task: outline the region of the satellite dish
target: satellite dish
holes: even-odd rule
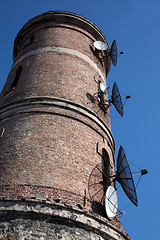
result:
[[[107,187],[104,183],[104,179],[106,176],[106,174],[103,168],[102,163],[100,163],[94,167],[90,175],[88,183],[88,190],[90,198],[90,200],[97,202],[101,204],[105,203],[104,202],[105,197],[105,193],[107,189],[108,185]]]
[[[128,160],[126,156],[125,152],[122,146],[120,146],[117,159],[117,167],[116,176],[115,180],[116,180],[121,184],[122,188],[127,196],[132,202],[136,207],[138,204],[137,196],[136,191],[135,185],[134,182],[131,171]]]
[[[118,53],[117,44],[116,45],[116,41],[115,39],[112,43],[110,51],[105,55],[107,56],[103,56],[102,59],[103,60],[108,57],[110,56],[112,62],[115,67],[117,64],[118,55],[125,54],[122,51]],[[101,41],[95,41],[94,44],[94,46],[97,50],[102,51],[106,51],[108,48],[107,44]]]
[[[123,105],[121,95],[117,85],[115,81],[113,85],[111,99],[107,100],[104,100],[109,103],[108,106],[108,107],[112,104],[113,104],[118,113],[122,116],[124,115],[124,112],[123,107],[125,103]],[[130,98],[130,96],[127,96],[126,99]]]
[[[112,43],[110,53],[111,59],[114,66],[118,65],[117,64],[117,54],[118,56],[117,50],[117,46],[116,41],[115,39]]]
[[[103,204],[105,201],[105,204],[106,212],[109,218],[112,218],[118,209],[117,205],[116,194],[115,189],[113,192],[113,187],[109,186],[105,180],[107,179],[107,170],[104,168],[102,163],[100,163],[94,167],[90,175],[88,185],[90,200],[93,201]],[[132,203],[136,206],[138,206],[138,203],[136,189],[132,174],[129,163],[124,150],[122,146],[120,146],[117,159],[117,171],[116,171],[114,176],[109,176],[110,178],[114,178],[111,182],[115,181],[119,182],[123,190]],[[141,171],[140,169],[141,176],[145,175],[149,172],[148,171],[147,169],[142,169]],[[120,215],[124,213],[120,212]],[[113,204],[110,203],[112,202]]]
[[[94,47],[98,50],[103,51],[107,50],[108,46],[106,45],[107,44],[101,41],[95,41],[94,43]]]
[[[112,219],[116,216],[117,208],[118,210],[117,194],[115,188],[111,186],[109,186],[106,192],[105,197],[105,208],[107,215],[110,219]]]
[[[106,180],[107,178],[106,174],[107,172],[102,163],[100,163],[96,165],[91,172],[88,183],[88,190],[91,202],[96,202],[100,204],[105,205],[105,209],[108,217],[112,219],[116,215],[117,209],[119,215],[124,215],[124,212],[120,212],[118,209],[117,196],[115,189],[113,187],[109,186]]]
[[[100,83],[100,89],[104,94],[108,94],[109,93],[110,85],[108,88],[107,85],[105,83],[101,82]]]
[[[98,96],[99,106],[106,112],[107,109],[113,104],[118,113],[122,116],[124,115],[124,112],[123,107],[128,99],[132,97],[128,95],[127,97],[125,94],[125,96],[122,100],[121,95],[116,82],[115,81],[113,85],[111,99],[109,99],[105,100],[103,95],[109,93],[109,91],[110,85],[108,88],[107,85],[104,83],[99,81]],[[93,95],[97,95],[96,93]],[[107,105],[106,103],[107,101]]]
[[[110,52],[111,60],[114,66],[116,66],[117,65],[118,53],[116,41],[115,39],[112,43]],[[120,55],[124,53],[122,52],[120,52]]]
[[[123,109],[123,106],[121,97],[120,92],[116,83],[117,82],[114,82],[112,90],[112,94],[111,98],[110,103],[112,103],[117,111],[122,117],[124,113]]]

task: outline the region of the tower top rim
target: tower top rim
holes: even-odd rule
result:
[[[42,22],[49,21],[54,21],[58,23],[67,23],[75,25],[80,27],[89,32],[96,40],[100,40],[105,42],[109,48],[108,40],[107,42],[107,40],[102,32],[96,25],[86,18],[74,13],[69,12],[65,11],[49,11],[36,16],[28,21],[21,29],[18,33],[16,37],[14,42],[13,55],[13,61],[15,60],[16,56],[19,51],[22,42],[28,33],[29,32],[38,24]]]

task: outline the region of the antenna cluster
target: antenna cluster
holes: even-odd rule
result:
[[[106,168],[110,166],[104,167],[102,162],[95,166],[90,174],[88,185],[89,196],[91,201],[97,202],[105,205],[106,214],[110,220],[115,217],[118,211],[120,215],[125,213],[118,210],[116,182],[120,184],[124,192],[131,202],[136,206],[138,206],[138,201],[137,196],[136,189],[142,176],[147,174],[149,170],[143,169],[139,169],[137,173],[141,174],[140,175],[138,182],[136,186],[135,185],[128,159],[122,146],[120,146],[117,159],[116,170],[114,175],[110,175],[111,171]],[[108,97],[104,98],[104,96],[109,94],[110,86],[99,80],[98,82],[98,94],[94,94],[94,96],[97,96],[98,102],[99,107],[101,108],[106,112],[109,107],[113,105],[118,113],[122,116],[124,115],[124,111],[123,107],[126,102],[131,96],[126,94],[124,98],[122,98],[118,86],[115,81],[112,88],[112,93],[109,99]],[[117,64],[118,55],[124,54],[122,52],[118,52],[116,41],[114,40],[111,46],[111,50],[105,42],[99,41],[94,42],[95,51],[103,51],[104,53],[103,59],[104,61],[108,58],[110,58],[113,65],[116,66]],[[106,180],[108,179],[107,172],[110,176],[109,177],[110,181]]]
[[[98,97],[99,107],[101,108],[106,112],[108,108],[112,105],[114,106],[118,113],[122,116],[124,115],[124,112],[123,107],[126,102],[127,99],[131,98],[129,95],[124,97],[122,100],[122,98],[116,82],[115,81],[113,85],[111,99],[107,100],[105,100],[103,95],[107,95],[109,92],[109,87],[103,82],[99,81],[98,92],[99,99]],[[119,55],[123,54],[123,52],[119,52],[119,54],[118,53],[117,45],[115,39],[112,43],[111,48],[110,50],[108,46],[105,42],[99,41],[95,41],[93,44],[95,48],[95,51],[104,52],[104,56],[102,58],[104,61],[108,59],[106,58],[110,58],[112,62],[112,63],[115,67],[117,64],[118,55]]]

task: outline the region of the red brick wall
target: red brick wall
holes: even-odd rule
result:
[[[88,180],[91,172],[95,165],[101,162],[101,158],[96,149],[97,143],[101,146],[105,147],[109,154],[111,166],[114,166],[114,141],[111,136],[109,115],[100,110],[96,101],[93,103],[87,98],[87,94],[94,96],[98,89],[96,81],[101,80],[97,71],[92,65],[80,57],[75,56],[67,53],[52,51],[31,55],[25,58],[24,55],[34,50],[50,47],[57,47],[70,49],[84,55],[97,65],[105,80],[106,72],[106,68],[93,53],[92,48],[96,38],[82,28],[71,25],[48,22],[34,26],[28,36],[26,36],[9,75],[6,83],[1,94],[0,103],[0,127],[5,129],[4,135],[0,140],[0,173],[1,195],[15,196],[18,195],[46,198],[50,197],[53,199],[61,197],[63,202],[68,201],[66,195],[72,204],[78,203],[83,204],[84,191],[88,199]],[[8,92],[9,87],[13,80],[16,70],[21,65],[23,69],[15,90]],[[25,47],[27,37],[31,36],[35,34],[34,42]],[[58,105],[58,98],[63,99],[63,104]],[[50,99],[49,102],[42,103],[41,99]],[[101,152],[102,147],[98,150]]]

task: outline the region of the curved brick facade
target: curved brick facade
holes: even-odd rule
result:
[[[23,200],[28,207],[34,203],[33,199],[38,202],[42,201],[66,205],[75,213],[74,207],[79,206],[84,215],[87,213],[93,215],[106,217],[103,204],[95,205],[89,201],[88,186],[88,180],[93,168],[102,161],[102,149],[105,148],[108,154],[112,171],[114,172],[114,140],[110,128],[110,121],[108,111],[104,113],[99,107],[95,96],[98,90],[98,80],[104,81],[109,71],[110,63],[110,57],[104,62],[99,60],[103,57],[96,53],[92,43],[97,40],[107,41],[99,29],[90,21],[75,14],[63,12],[50,12],[41,15],[29,21],[18,34],[14,44],[13,65],[5,85],[0,96],[0,128],[1,134],[0,143],[0,181],[1,201],[8,201],[8,206],[18,199]],[[111,221],[121,240],[130,238],[123,231],[117,218]],[[105,239],[117,239],[109,237],[108,232],[99,235]],[[1,205],[1,220],[8,210],[6,206],[6,212]],[[54,210],[50,215],[51,221],[55,221]],[[26,211],[16,210],[21,215],[26,216]],[[30,216],[30,221],[34,221],[35,210]],[[79,239],[74,230],[71,234]],[[32,198],[32,203],[26,204]],[[43,239],[49,239],[46,234]],[[100,231],[97,227],[96,234]],[[122,229],[116,230],[116,226]],[[106,225],[109,220],[105,219]]]

